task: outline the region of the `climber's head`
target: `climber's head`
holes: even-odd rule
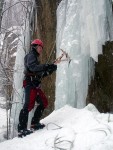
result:
[[[33,46],[37,46],[38,45],[42,47],[43,49],[43,43],[40,39],[36,39],[32,41],[31,45]]]
[[[41,54],[43,47],[43,43],[40,39],[36,39],[32,41],[31,45],[34,49],[35,47],[35,50],[39,53],[37,54]]]

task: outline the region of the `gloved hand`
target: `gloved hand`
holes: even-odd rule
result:
[[[44,68],[45,70],[45,71],[49,72],[49,73],[57,70],[57,65],[53,64],[46,64]]]
[[[49,65],[48,69],[54,71],[58,70],[57,69],[57,65],[53,64],[49,64]]]
[[[50,64],[45,64],[44,67],[44,71],[47,71],[49,67]]]

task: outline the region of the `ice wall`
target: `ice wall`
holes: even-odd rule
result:
[[[29,9],[30,13],[22,14],[25,15],[25,19],[23,23],[23,27],[22,25],[21,28],[19,40],[17,50],[15,63],[15,67],[14,70],[15,70],[14,74],[13,91],[13,102],[11,114],[12,120],[12,128],[13,132],[11,133],[14,138],[15,134],[15,129],[17,129],[17,127],[19,119],[19,114],[21,109],[22,109],[24,102],[24,91],[23,87],[24,71],[24,58],[25,54],[29,52],[30,48],[31,36],[31,20],[33,15],[33,10],[35,3],[33,0],[30,0],[30,2],[33,2]]]
[[[90,83],[90,79],[94,76],[94,62],[99,60],[98,59],[98,54],[102,54],[102,45],[104,45],[107,40],[112,40],[113,38],[113,29],[112,8],[111,1],[105,0],[93,1],[95,0],[62,0],[57,10],[57,55],[58,57],[61,53],[60,49],[61,49],[65,50],[68,54],[70,56],[71,60],[70,65],[68,61],[61,62],[58,66],[56,81],[56,96],[55,107],[56,109],[61,107],[65,105],[65,104],[69,104],[74,107],[81,108],[85,106],[86,104],[86,99],[88,88],[88,84]]]

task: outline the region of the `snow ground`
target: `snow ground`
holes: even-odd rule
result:
[[[65,150],[113,150],[113,115],[111,114],[107,114],[99,113],[95,106],[91,104],[90,104],[83,109],[77,109],[67,105],[60,109],[53,112],[47,117],[42,120],[42,122],[46,124],[46,128],[45,128],[23,138],[18,138],[16,137],[13,139],[0,143],[0,150],[15,150],[13,149],[20,150],[51,150],[61,148]]]
[[[6,125],[7,124],[6,119],[6,110],[5,109],[1,109],[0,107],[0,142],[3,141],[4,141],[4,136],[6,133],[7,128]]]

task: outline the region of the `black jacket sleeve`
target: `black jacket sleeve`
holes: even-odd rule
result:
[[[28,68],[26,69],[33,73],[36,73],[40,79],[41,78],[48,76],[48,75],[53,73],[55,70],[56,72],[57,66],[53,64],[40,64],[38,60],[36,55],[35,54],[31,52],[30,54],[26,55],[25,60],[24,58],[25,68]]]
[[[44,69],[45,67],[45,70],[42,75],[42,77],[45,77],[51,74],[55,71],[57,70],[57,65],[53,64],[45,64]]]

